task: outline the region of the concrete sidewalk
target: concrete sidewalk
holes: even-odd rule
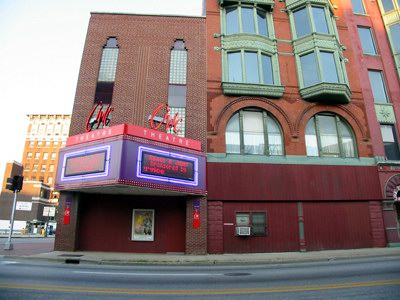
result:
[[[326,261],[333,260],[369,257],[400,256],[400,248],[369,248],[367,249],[336,250],[305,252],[264,253],[240,254],[218,254],[196,255],[174,254],[144,254],[101,252],[62,252],[56,251],[25,256],[18,256],[13,258],[23,259],[42,260],[63,263],[81,263],[104,264],[116,265],[139,264],[166,265],[207,265],[230,264],[269,264],[299,262]],[[12,258],[13,256],[4,255],[5,258]]]

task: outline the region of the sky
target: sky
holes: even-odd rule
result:
[[[91,12],[115,12],[143,14],[202,16],[202,0],[0,0],[0,136],[0,179],[2,183],[6,162],[11,161],[21,162],[28,122],[27,114],[71,114],[86,34]]]

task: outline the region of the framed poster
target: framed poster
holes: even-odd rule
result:
[[[154,241],[154,209],[133,209],[132,228],[132,241]]]

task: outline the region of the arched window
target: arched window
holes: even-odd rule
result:
[[[307,124],[305,138],[306,142],[307,156],[338,157],[350,158],[351,157],[356,157],[356,150],[354,140],[354,135],[351,129],[344,120],[335,115],[326,113],[321,113],[311,118]]]
[[[245,154],[268,155],[283,155],[283,145],[280,127],[276,121],[267,112],[257,109],[252,109],[248,108],[240,111],[233,115],[229,121],[226,128],[226,152],[233,154]]]

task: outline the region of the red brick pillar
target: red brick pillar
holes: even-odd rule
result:
[[[380,201],[370,201],[369,203],[369,207],[370,219],[373,247],[386,247],[387,243],[386,239],[384,222],[383,218],[382,207],[382,202]]]
[[[219,201],[208,202],[208,253],[218,254],[223,253],[223,202]]]
[[[206,197],[199,196],[197,197],[187,197],[186,214],[186,245],[185,254],[207,254],[207,201]],[[193,228],[193,215],[195,208],[199,204],[198,210],[200,213],[200,224],[199,228]]]
[[[77,249],[78,212],[80,193],[61,192],[60,194],[57,219],[57,224],[55,240],[55,251],[76,251]],[[64,224],[64,219],[65,209],[68,205],[69,209],[68,210],[70,215],[69,220],[69,224]]]

